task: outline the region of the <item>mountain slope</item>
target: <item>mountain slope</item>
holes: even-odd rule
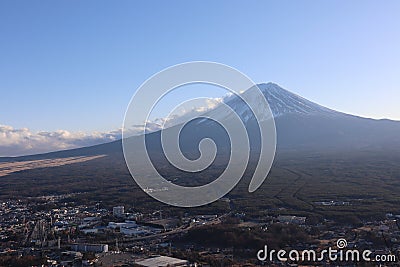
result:
[[[268,102],[274,118],[277,131],[277,146],[278,150],[308,150],[321,151],[328,150],[377,149],[382,149],[386,147],[393,148],[400,148],[400,122],[387,120],[377,120],[364,118],[347,114],[330,109],[317,104],[284,89],[273,83],[258,84],[259,88]],[[249,107],[239,98],[235,96],[228,98],[225,102],[239,115],[246,126],[250,136],[256,140],[253,144],[254,147],[260,146],[257,140],[257,123]],[[259,100],[253,99],[252,104],[257,107]],[[252,88],[242,94],[249,94],[251,99]],[[195,136],[197,131],[201,131],[200,127],[191,133]],[[219,114],[218,107],[213,112]],[[210,128],[206,131],[212,131]]]
[[[322,106],[294,94],[272,83],[258,85],[268,101],[275,118],[278,135],[278,145],[280,148],[295,149],[308,149],[319,150],[328,148],[338,150],[369,149],[400,148],[400,122],[388,120],[377,120],[364,118],[335,111]]]

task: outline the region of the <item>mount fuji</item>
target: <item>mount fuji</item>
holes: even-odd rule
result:
[[[308,153],[313,152],[322,152],[337,151],[348,152],[360,150],[368,151],[381,150],[390,150],[400,151],[400,122],[389,120],[379,120],[364,118],[336,111],[315,103],[288,91],[273,83],[267,83],[258,85],[269,105],[275,120],[277,135],[277,152],[292,151]],[[198,151],[198,142],[206,137],[213,139],[223,150],[230,147],[223,129],[214,123],[200,120],[194,122],[195,126],[183,131],[180,142],[184,151],[194,150],[196,155]],[[30,156],[14,158],[0,158],[1,161],[68,157],[73,156],[110,155],[122,155],[121,140],[113,142],[94,146]],[[256,123],[250,109],[240,98],[232,96],[224,99],[224,102],[236,112],[245,124],[250,138],[254,139],[250,145],[256,149],[261,139],[255,130]],[[160,131],[147,134],[148,148],[157,153],[162,151],[160,140]],[[218,106],[209,112],[219,113]],[[244,94],[251,94],[251,88],[243,93]]]
[[[388,120],[377,120],[360,117],[336,111],[315,103],[282,88],[276,84],[271,83],[257,85],[267,101],[275,121],[277,133],[277,150],[313,151],[317,152],[324,151],[342,151],[380,149],[400,149],[400,122]],[[238,96],[232,96],[223,101],[234,110],[240,117],[245,124],[250,137],[253,141],[252,148],[258,148],[260,140],[256,133],[258,127],[254,116],[248,106]],[[215,138],[219,139],[220,135],[214,134],[211,126],[204,123],[200,123],[187,135],[191,137],[185,141],[189,142],[194,139],[200,141],[196,136],[203,132],[207,132],[207,136],[211,135]],[[251,98],[253,93],[251,88],[242,94],[247,94]],[[211,113],[221,113],[217,106]],[[253,103],[257,107],[257,99],[253,99]]]

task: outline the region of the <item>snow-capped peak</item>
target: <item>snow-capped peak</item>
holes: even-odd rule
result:
[[[338,112],[327,108],[312,102],[302,97],[288,91],[284,89],[278,85],[274,83],[265,83],[257,85],[264,95],[269,104],[271,110],[275,118],[287,114],[292,114],[294,113],[306,115],[319,114],[329,115],[338,114]]]
[[[247,105],[241,98],[236,95],[231,95],[228,97],[224,98],[223,102],[230,106],[241,119],[246,123],[253,121],[255,118],[252,110],[256,112],[261,120],[268,120],[270,114],[264,112],[264,99],[260,99],[259,95],[254,90],[260,89],[268,103],[274,118],[278,118],[286,115],[295,114],[305,116],[315,115],[322,116],[331,116],[344,115],[344,114],[327,108],[312,102],[302,97],[288,91],[273,83],[257,84],[258,89],[255,87],[250,88],[242,93],[242,95],[248,103]],[[229,112],[223,111],[218,106],[208,112],[217,118],[228,118],[232,115]],[[251,105],[251,110],[249,106]]]

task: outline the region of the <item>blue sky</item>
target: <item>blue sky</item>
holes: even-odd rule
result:
[[[187,61],[198,60],[216,61],[232,66],[245,73],[256,82],[275,82],[287,89],[325,106],[342,111],[366,117],[400,119],[400,18],[400,1],[392,1],[98,1],[14,1],[0,1],[0,124],[37,131],[53,131],[62,129],[70,131],[107,131],[117,129],[121,126],[125,110],[133,93],[147,78],[166,67]]]

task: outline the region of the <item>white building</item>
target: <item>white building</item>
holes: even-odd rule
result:
[[[124,215],[124,206],[115,206],[117,207],[113,207],[113,215],[119,217],[120,217]]]
[[[179,258],[174,258],[166,256],[160,256],[156,257],[150,258],[135,262],[135,264],[139,266],[150,267],[156,267],[154,266],[161,267],[182,266],[189,266],[189,264],[187,260],[177,259]]]
[[[135,221],[130,221],[128,220],[122,223],[109,222],[108,226],[107,227],[114,230],[119,230],[121,234],[132,236],[144,235],[149,234],[159,233],[163,230],[160,229],[147,226],[138,225]]]
[[[131,221],[127,220],[126,221],[121,223],[109,222],[108,227],[108,228],[115,229],[113,230],[118,229],[119,229],[123,227],[137,227],[137,225],[135,221]]]
[[[136,225],[134,226],[121,226],[120,229],[120,233],[124,234],[125,235],[133,236],[142,235],[147,233],[148,232],[141,228]]]
[[[86,252],[98,252],[96,253],[103,252],[108,252],[108,245],[106,244],[73,244],[72,243],[71,248],[73,251]]]

